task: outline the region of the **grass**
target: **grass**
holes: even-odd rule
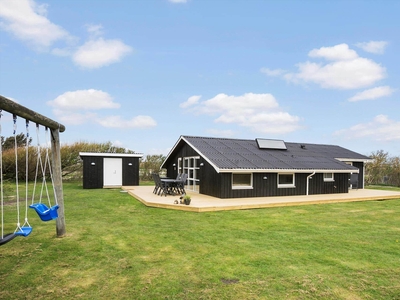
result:
[[[42,223],[30,210],[28,219],[34,229],[31,235],[25,238],[19,237],[0,247],[0,299],[237,299],[400,299],[400,200],[358,202],[234,211],[195,213],[146,207],[129,195],[118,190],[83,190],[81,184],[65,182],[64,186],[67,232],[67,237],[55,238],[55,222]],[[9,217],[14,207],[7,205],[5,215],[7,228],[13,228],[16,222]]]
[[[367,188],[365,189],[372,189],[383,190],[396,191],[400,191],[400,187],[384,185],[369,185],[365,187]]]

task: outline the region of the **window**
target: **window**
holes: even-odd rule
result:
[[[252,174],[232,174],[232,189],[251,189],[252,187]]]
[[[324,182],[329,182],[334,181],[334,174],[332,173],[325,173],[323,174]]]
[[[278,188],[295,187],[295,179],[294,174],[278,174]]]

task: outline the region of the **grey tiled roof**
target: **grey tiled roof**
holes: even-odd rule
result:
[[[349,165],[336,159],[338,158],[350,161],[353,160],[368,160],[369,158],[365,156],[341,147],[333,145],[309,144],[295,143],[285,142],[287,150],[265,149],[259,149],[256,140],[216,138],[185,136],[181,138],[186,141],[206,159],[217,168],[222,171],[225,169],[237,169],[268,170],[272,169],[281,170],[344,170],[349,171],[358,169]]]

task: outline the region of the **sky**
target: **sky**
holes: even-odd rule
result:
[[[400,156],[400,1],[391,0],[345,1],[197,0],[0,0],[0,94],[64,125],[66,129],[59,137],[64,145],[79,141],[106,142],[146,155],[167,154],[181,135],[250,139],[267,138],[294,142],[338,145],[366,155],[381,149],[393,156]]]

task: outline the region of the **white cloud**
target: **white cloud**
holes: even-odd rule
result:
[[[294,131],[300,128],[299,124],[300,118],[296,116],[293,116],[286,112],[282,111],[273,95],[269,94],[258,94],[248,93],[241,96],[231,96],[221,93],[210,99],[200,102],[197,100],[195,105],[188,109],[195,113],[216,116],[215,123],[236,124],[243,127],[247,127],[256,132],[271,133],[285,133]]]
[[[84,26],[86,27],[86,28],[91,37],[97,37],[102,35],[103,33],[103,26],[100,24],[88,24]]]
[[[187,0],[168,0],[169,2],[174,3],[186,3],[189,1]]]
[[[96,110],[108,108],[119,108],[120,104],[113,102],[113,98],[107,93],[100,90],[89,89],[87,90],[79,90],[65,93],[59,96],[52,101],[50,101],[47,103],[57,109],[64,110]]]
[[[78,48],[78,50],[74,53],[72,58],[75,64],[84,68],[98,68],[109,65],[113,63],[119,62],[121,59],[132,51],[132,48],[119,40],[106,40],[102,38],[99,38],[95,40],[90,40]]]
[[[334,133],[334,135],[339,136],[344,136],[348,139],[361,138],[371,138],[377,141],[389,141],[400,140],[400,121],[391,120],[385,115],[377,115],[371,122],[358,124],[346,129],[341,130]]]
[[[381,87],[377,87],[363,91],[358,93],[354,96],[348,99],[348,100],[352,102],[364,100],[372,100],[383,97],[388,96],[390,96],[394,91],[394,89],[393,89],[388,86],[379,86]]]
[[[189,96],[188,100],[180,104],[180,107],[183,108],[187,108],[196,104],[197,104],[201,97],[201,95],[195,95],[190,97]]]
[[[47,17],[47,5],[43,4],[39,5],[33,0],[0,0],[0,28],[9,32],[18,39],[23,41],[36,50],[41,51],[47,51],[54,55],[58,56],[71,57],[74,63],[79,66],[87,69],[98,68],[118,62],[124,57],[132,51],[132,48],[121,41],[117,39],[105,39],[101,37],[103,34],[103,28],[101,24],[89,24],[85,26],[89,34],[90,39],[78,47],[78,38],[71,36],[66,30],[50,21]],[[59,41],[66,43],[52,48]]]
[[[109,117],[98,118],[96,121],[104,127],[113,128],[118,128],[125,129],[134,128],[138,129],[139,128],[141,129],[155,127],[157,124],[155,120],[149,116],[136,116],[129,120],[125,120],[120,116],[107,116]]]
[[[311,57],[319,57],[334,61],[351,60],[356,59],[358,56],[355,50],[349,49],[349,48],[347,44],[341,44],[331,47],[322,47],[318,49],[314,49],[310,51],[308,55]]]
[[[36,49],[42,51],[46,50],[57,41],[61,40],[68,41],[73,39],[66,30],[48,20],[46,16],[47,12],[47,5],[43,4],[41,5],[37,4],[32,0],[21,0],[17,1],[13,0],[2,0],[0,3],[0,16],[4,22],[0,23],[0,27],[9,32],[17,38],[27,43]]]
[[[93,111],[116,109],[120,108],[120,104],[113,101],[113,98],[107,93],[100,90],[90,89],[86,90],[80,90],[67,92],[55,98],[54,100],[47,102],[47,104],[53,107],[53,113],[58,117],[56,118],[65,124],[78,125],[90,122],[99,124],[104,127],[112,128],[131,129],[142,129],[154,127],[158,124],[156,122],[152,117],[139,115],[127,120],[118,115],[106,116],[101,116]]]
[[[307,61],[297,64],[298,71],[294,73],[290,72],[284,72],[279,69],[275,70],[271,70],[267,68],[262,68],[261,71],[269,76],[280,76],[290,82],[297,83],[314,83],[319,85],[323,88],[336,89],[354,89],[368,87],[382,79],[386,76],[386,69],[379,64],[370,59],[359,57],[357,53],[345,44],[340,44],[332,47],[322,47],[318,49],[314,49],[309,52],[309,56],[313,58],[322,58],[329,61],[325,63],[319,63]]]
[[[67,111],[60,109],[54,108],[53,111],[54,114],[60,122],[64,124],[79,125],[83,124],[89,121],[94,119],[97,115],[95,113],[89,112],[85,112],[81,113],[72,111]]]
[[[357,43],[356,46],[362,49],[367,52],[377,54],[383,54],[388,44],[388,42],[384,41],[369,41],[371,42],[367,42]]]

